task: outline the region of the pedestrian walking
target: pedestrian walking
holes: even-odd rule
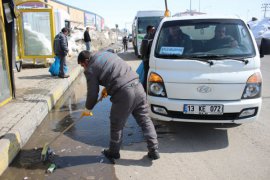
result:
[[[127,36],[124,36],[122,42],[123,42],[124,50],[125,51],[127,51],[128,45],[128,41]]]
[[[68,43],[67,36],[69,32],[69,29],[67,28],[62,28],[61,32],[56,35],[54,39],[54,51],[55,55],[59,57],[60,61],[60,65],[59,74],[58,76],[61,78],[68,78],[69,76],[70,75],[66,75],[64,71],[64,66],[66,66],[66,60],[69,49],[68,48]]]
[[[91,38],[89,33],[90,29],[91,28],[87,27],[84,33],[84,39],[86,47],[86,50],[90,51],[91,42]]]
[[[110,135],[111,135],[109,147],[108,149],[104,149],[102,153],[109,159],[120,159],[120,148],[122,141],[123,129],[130,114],[132,114],[138,124],[142,129],[145,138],[147,142],[148,152],[148,157],[152,159],[159,159],[158,144],[156,131],[148,113],[149,108],[146,99],[146,95],[142,86],[138,79],[138,75],[132,71],[131,67],[116,54],[106,51],[99,52],[94,54],[87,51],[81,51],[78,57],[78,63],[85,69],[84,73],[87,80],[87,96],[84,114],[91,114],[98,98],[99,88],[100,85],[105,87],[112,103],[110,115]]]

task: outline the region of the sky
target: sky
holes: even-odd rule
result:
[[[114,28],[117,23],[120,29],[126,28],[131,30],[132,22],[138,10],[165,10],[165,0],[57,0],[67,4],[89,11],[97,14],[103,17],[105,22],[105,26],[107,26],[110,28]],[[202,12],[212,15],[214,14],[235,15],[239,16],[246,21],[248,21],[253,17],[260,19],[264,16],[262,8],[262,3],[268,3],[269,10],[266,15],[270,18],[270,0],[167,0],[168,9],[169,9],[172,15],[173,15],[179,12],[183,12],[190,9],[190,4],[192,10],[196,10]]]

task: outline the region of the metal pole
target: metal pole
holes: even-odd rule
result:
[[[266,11],[268,11],[268,8],[270,7],[268,7],[270,4],[266,3],[263,3],[262,6],[262,8],[264,12],[264,19],[266,16]]]
[[[200,0],[199,1],[199,13],[200,11]]]
[[[169,17],[170,15],[170,11],[168,10],[167,1],[168,0],[165,0],[165,10],[166,8],[164,15],[165,17]]]
[[[192,4],[191,0],[190,1],[190,14],[191,12],[191,2]]]
[[[265,4],[264,15],[264,19],[266,16],[266,8],[267,6]]]

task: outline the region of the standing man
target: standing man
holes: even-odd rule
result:
[[[91,28],[87,27],[84,33],[84,39],[85,43],[87,52],[88,51],[90,51],[91,40],[89,32],[90,29]]]
[[[155,33],[155,27],[151,25],[148,25],[146,29],[147,33],[144,37],[144,38],[141,45],[140,52],[142,56],[142,58],[144,65],[144,77],[143,86],[145,90],[146,93],[147,91],[147,79],[149,68],[149,61],[151,49],[152,43]]]
[[[68,53],[69,49],[68,48],[68,43],[67,36],[69,32],[69,29],[67,28],[63,28],[60,33],[55,36],[54,43],[54,51],[55,55],[59,57],[60,59],[60,66],[59,75],[57,75],[61,78],[68,78],[69,76],[64,73],[64,66],[66,66],[66,57]]]
[[[120,159],[120,148],[122,141],[123,129],[130,114],[132,114],[140,127],[141,127],[148,146],[148,157],[152,159],[159,159],[157,135],[153,124],[148,113],[148,105],[146,99],[146,95],[142,86],[138,79],[138,75],[132,71],[130,66],[118,56],[115,54],[105,51],[92,54],[88,51],[81,51],[78,57],[78,62],[85,70],[85,74],[87,81],[87,90],[86,109],[82,114],[91,114],[98,98],[99,89],[99,85],[104,86],[111,98],[112,105],[110,115],[110,133],[111,137],[110,142],[109,149],[104,149],[102,153],[109,159]]]

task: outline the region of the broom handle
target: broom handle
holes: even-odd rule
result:
[[[62,135],[72,127],[79,121],[82,119],[83,119],[84,116],[81,115],[79,119],[70,124],[66,129],[59,134],[52,140],[48,143],[48,147],[50,145]]]
[[[48,143],[48,147],[49,146],[56,140],[61,136],[72,127],[78,122],[82,119],[83,119],[84,116],[82,114],[79,119],[78,119],[72,123],[64,130],[52,140]],[[95,105],[103,99],[101,96],[96,103]]]

